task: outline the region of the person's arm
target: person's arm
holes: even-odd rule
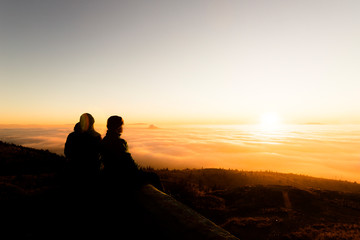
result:
[[[123,153],[128,164],[130,168],[131,169],[135,171],[139,170],[139,166],[138,165],[134,160],[132,157],[132,156],[128,149],[128,145],[126,141],[124,139],[123,142],[124,153]]]
[[[73,143],[72,142],[72,134],[69,134],[65,143],[64,152],[65,155],[67,159],[71,158],[72,148]]]

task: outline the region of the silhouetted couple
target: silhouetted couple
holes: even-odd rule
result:
[[[101,161],[103,164],[103,175],[105,179],[105,183],[109,185],[117,185],[122,188],[128,190],[140,187],[145,184],[152,184],[160,190],[162,190],[162,186],[159,178],[157,174],[140,170],[128,150],[128,146],[126,141],[120,137],[122,133],[124,122],[122,118],[118,116],[111,116],[107,121],[107,133],[103,140],[100,134],[94,130],[94,119],[90,113],[83,113],[80,118],[80,122],[75,125],[74,132],[70,133],[65,144],[65,155],[69,162],[69,174],[74,181],[84,182],[89,181],[90,184],[95,180],[99,180]]]

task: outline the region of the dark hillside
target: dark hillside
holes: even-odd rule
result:
[[[11,144],[0,142],[0,210],[1,214],[0,223],[0,239],[88,239],[92,238],[109,239],[128,237],[132,239],[144,239],[148,238],[169,239],[161,230],[149,220],[149,216],[137,205],[136,200],[132,193],[122,191],[122,187],[111,184],[112,188],[104,184],[100,177],[97,182],[86,179],[76,179],[68,177],[64,168],[66,163],[65,158],[47,151],[28,148]]]
[[[182,181],[186,184],[191,185],[196,185],[201,190],[220,190],[246,186],[253,185],[271,185],[290,186],[302,189],[307,189],[309,188],[335,191],[360,193],[360,185],[355,182],[342,181],[305,176],[304,175],[290,174],[266,171],[262,172],[216,169],[197,169],[171,170],[164,169],[156,171],[162,178],[164,182],[169,181],[169,183],[178,182]]]
[[[360,188],[359,184],[296,175],[266,172],[248,172],[232,170],[213,169],[191,170],[159,170],[158,173],[162,178],[167,192],[196,210],[241,239],[360,239]],[[334,188],[340,191],[329,190]]]
[[[50,152],[46,150],[39,150],[16,145],[7,143],[0,141],[0,175],[9,175],[30,174],[34,174],[54,172],[58,171],[64,166],[65,162],[65,158],[56,154]]]
[[[218,169],[188,169],[186,170],[156,170],[160,177],[167,193],[195,210],[241,239],[285,239],[289,240],[300,239],[360,239],[360,184],[289,174],[269,172],[252,172]],[[121,195],[121,186],[103,187],[101,180],[95,185],[77,185],[64,181],[63,171],[65,163],[65,158],[43,150],[38,150],[0,142],[0,210],[2,214],[2,230],[1,237],[10,235],[10,239],[64,239],[71,235],[77,238],[98,237],[102,239],[112,239],[114,235],[130,235],[135,239],[142,239],[154,235],[161,239],[157,227],[151,224],[151,216],[145,215],[127,195]],[[162,239],[170,239],[166,236]]]

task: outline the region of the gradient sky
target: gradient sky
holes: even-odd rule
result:
[[[256,123],[263,112],[277,112],[285,122],[294,123],[316,122],[335,123],[360,123],[360,0],[316,1],[312,0],[286,1],[269,0],[229,1],[188,1],[154,0],[150,1],[34,0],[0,0],[0,123],[34,124],[50,124],[75,123],[83,112],[90,112],[100,122],[105,122],[108,116],[116,114],[124,116],[127,122],[170,123]]]

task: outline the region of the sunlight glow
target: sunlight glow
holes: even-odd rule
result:
[[[273,130],[278,128],[281,124],[281,120],[278,114],[274,112],[269,112],[262,114],[260,118],[260,125],[262,129],[267,130]]]

